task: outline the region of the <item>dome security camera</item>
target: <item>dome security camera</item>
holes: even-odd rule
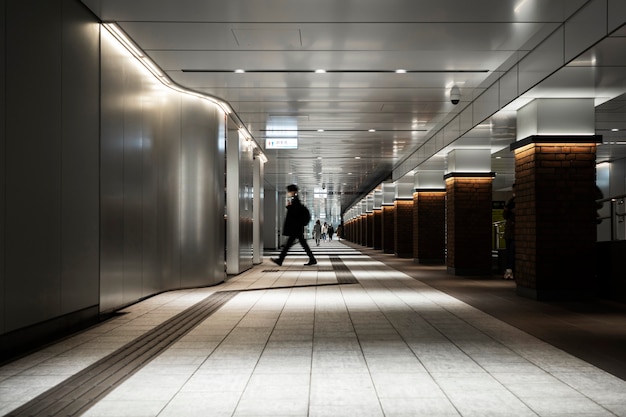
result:
[[[455,85],[451,87],[450,92],[450,100],[453,105],[457,105],[460,101],[461,93],[459,87]]]

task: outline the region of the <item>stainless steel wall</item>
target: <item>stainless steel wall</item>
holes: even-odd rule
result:
[[[160,84],[103,30],[102,34],[101,107],[101,260],[100,311],[113,310],[164,290],[216,284],[224,280],[224,166],[225,116],[211,102],[167,89]]]
[[[0,66],[3,74],[0,81],[0,225],[0,335],[44,322],[51,333],[76,319],[97,315],[99,275],[99,26],[89,11],[80,2],[64,0],[37,2],[36,7],[30,2],[6,0],[0,8]]]
[[[227,151],[227,211],[228,215],[227,224],[227,274],[237,274],[253,267],[253,166],[253,150],[250,143],[235,129],[228,130]]]
[[[264,244],[263,240],[264,216],[264,188],[263,184],[264,180],[264,164],[258,156],[255,156],[253,166],[253,242],[253,264],[259,264],[263,262],[263,258]]]
[[[278,194],[276,190],[266,188],[264,189],[263,208],[264,217],[263,232],[263,242],[264,248],[271,249],[275,249],[279,247],[278,242],[278,234],[280,226],[278,226],[278,215],[277,210],[284,208],[278,204]]]

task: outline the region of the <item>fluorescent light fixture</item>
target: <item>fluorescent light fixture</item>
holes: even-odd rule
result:
[[[324,132],[324,129],[317,129],[317,132]]]
[[[326,73],[326,70],[324,69],[318,69],[314,71],[316,72],[314,73],[322,74]]]
[[[250,134],[249,134],[247,130],[242,127],[243,128],[239,128],[239,131],[242,136],[248,141],[251,140]]]
[[[148,58],[146,57],[142,57],[144,58],[141,58],[145,66],[149,69],[151,73],[160,79],[165,77],[164,73]]]
[[[130,52],[137,58],[144,58],[145,56],[143,52],[133,43],[119,27],[117,24],[111,23],[103,23],[104,27]]]
[[[614,128],[610,130],[613,132],[617,132],[620,130],[616,128]]]
[[[102,26],[136,59],[143,64],[145,68],[161,82],[165,86],[181,93],[194,96],[208,101],[212,103],[222,110],[227,116],[233,113],[229,104],[221,99],[186,89],[176,84],[150,59],[143,52],[126,34],[116,23],[103,23]],[[241,127],[246,133],[247,137],[254,141],[253,137],[245,127]],[[237,71],[245,72],[244,70],[235,70]],[[255,145],[258,146],[255,140]]]
[[[236,69],[234,72],[239,74],[244,73],[245,73],[245,70],[243,69]]]
[[[376,130],[374,129],[369,129],[368,132],[376,132]]]
[[[408,71],[405,69],[398,69],[394,71],[396,72],[394,73],[400,74],[404,74]]]

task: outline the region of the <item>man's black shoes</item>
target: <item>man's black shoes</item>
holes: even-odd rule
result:
[[[271,261],[277,265],[280,266],[282,266],[282,261],[278,259],[274,258],[271,258]]]
[[[317,261],[315,260],[311,260],[307,263],[303,265],[305,266],[309,266],[316,265],[317,263]]]

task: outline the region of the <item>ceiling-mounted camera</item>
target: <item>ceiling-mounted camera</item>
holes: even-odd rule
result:
[[[450,92],[450,100],[453,105],[457,105],[460,101],[461,93],[459,87],[455,85],[451,87]]]

